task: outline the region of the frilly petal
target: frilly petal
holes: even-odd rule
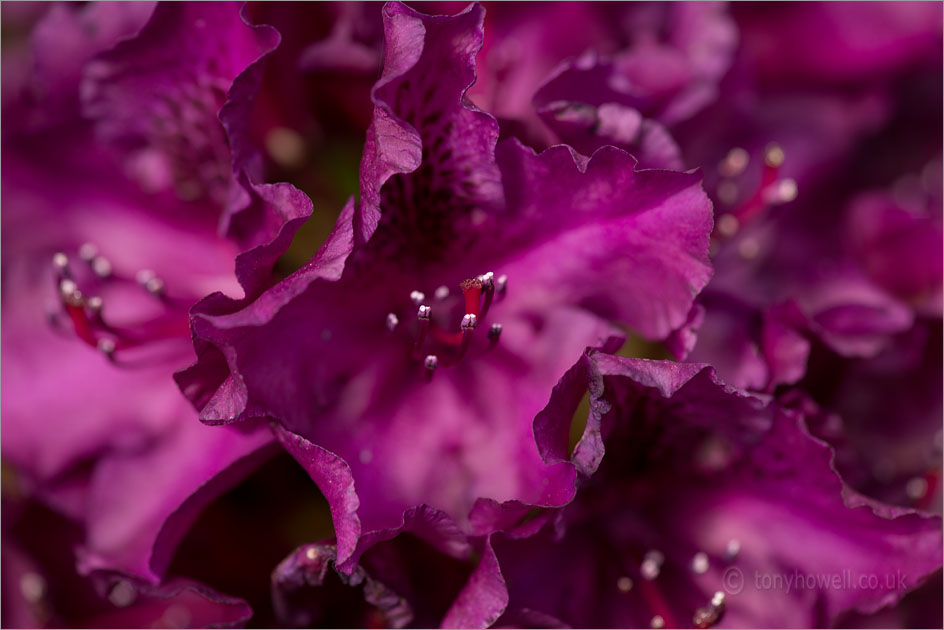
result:
[[[504,183],[509,215],[504,220],[509,223],[492,245],[508,253],[494,255],[521,295],[515,298],[539,308],[558,302],[579,305],[605,318],[619,321],[648,338],[660,340],[685,323],[694,298],[711,276],[707,238],[712,226],[712,205],[701,188],[699,174],[664,171],[635,171],[636,162],[629,154],[612,147],[603,147],[586,162],[567,147],[557,146],[538,155],[515,141],[501,142],[497,152]]]

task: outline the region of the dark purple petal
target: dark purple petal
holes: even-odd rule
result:
[[[361,523],[357,513],[360,502],[354,486],[354,480],[349,466],[338,456],[275,424],[274,429],[277,438],[282,445],[302,465],[325,496],[330,506],[336,534],[338,558],[344,563],[354,552],[361,533]]]
[[[355,235],[359,244],[370,240],[376,229],[380,231],[371,251],[388,258],[395,255],[403,266],[413,265],[419,259],[441,259],[455,254],[445,250],[474,226],[475,217],[500,203],[499,176],[492,152],[498,136],[497,122],[464,99],[464,93],[475,80],[474,54],[482,47],[484,9],[475,4],[453,17],[426,17],[401,4],[389,3],[384,6],[386,49],[383,74],[372,92],[375,105],[374,120],[368,132],[361,167],[361,199],[355,219]],[[411,207],[423,208],[430,226],[422,230],[409,215]]]
[[[508,602],[508,594],[501,571],[490,541],[486,539],[482,544],[481,559],[465,585],[456,598],[442,622],[441,628],[488,628],[503,614]]]
[[[348,574],[336,570],[336,553],[334,547],[310,544],[296,550],[276,567],[272,575],[273,604],[279,621],[291,627],[382,627],[403,628],[413,620],[413,612],[408,602],[382,583],[374,579],[362,568],[358,567]]]

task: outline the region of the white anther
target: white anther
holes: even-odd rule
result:
[[[318,549],[313,546],[309,546],[305,553],[306,558],[310,561],[314,561],[318,558],[319,554]]]
[[[791,178],[785,178],[779,182],[777,190],[777,202],[782,203],[787,203],[795,200],[798,194],[798,187],[796,181]]]
[[[113,340],[106,338],[101,338],[97,343],[97,349],[108,357],[110,357],[114,354],[116,347],[115,343]]]
[[[775,143],[770,143],[765,150],[765,162],[768,166],[776,168],[782,165],[785,159],[785,154],[782,148]]]
[[[98,254],[98,249],[93,243],[85,243],[80,246],[78,251],[80,259],[87,263],[91,263]]]
[[[386,326],[389,331],[393,332],[396,328],[399,322],[398,317],[393,313],[388,313],[386,320]]]
[[[739,540],[735,539],[731,539],[727,544],[725,552],[725,555],[728,560],[732,560],[737,557],[740,552],[741,546]]]
[[[101,278],[108,278],[112,272],[112,267],[109,261],[105,258],[101,256],[97,256],[91,261],[91,266],[94,273]]]
[[[752,237],[746,237],[738,244],[738,252],[740,256],[746,260],[751,260],[756,258],[760,254],[761,248],[760,244],[756,238]]]
[[[483,290],[487,291],[493,289],[495,285],[494,274],[493,272],[487,272],[478,277],[481,281],[483,286]]]
[[[646,553],[640,568],[640,572],[643,578],[650,581],[656,579],[659,575],[661,571],[661,567],[664,561],[664,555],[660,552],[656,550],[651,550]]]
[[[719,165],[719,173],[725,177],[734,177],[742,173],[749,163],[749,154],[742,148],[736,147],[731,149]]]
[[[660,630],[665,627],[665,621],[661,615],[656,615],[651,618],[650,627],[656,630]]]
[[[726,237],[732,236],[739,230],[739,221],[733,214],[722,214],[717,220],[716,226],[719,234]]]
[[[692,571],[697,574],[702,574],[706,573],[709,567],[709,558],[707,554],[703,552],[697,552],[692,559],[691,567]]]
[[[164,282],[161,278],[153,277],[147,281],[144,285],[144,287],[149,293],[157,295],[162,293],[165,287]]]
[[[73,280],[67,279],[62,279],[59,283],[59,288],[61,296],[65,299],[78,301],[81,300],[81,293],[78,289],[77,285]]]
[[[711,605],[715,607],[721,607],[725,602],[725,595],[723,591],[718,591],[714,593],[711,601]]]
[[[443,285],[435,289],[434,296],[435,298],[440,301],[444,300],[448,298],[450,294],[450,290],[447,286]]]
[[[508,279],[507,275],[503,274],[495,278],[495,287],[496,293],[500,295],[505,293],[507,289],[507,285]]]
[[[656,579],[660,573],[660,566],[652,560],[648,559],[644,560],[640,568],[640,572],[643,578],[650,581]]]
[[[469,313],[464,315],[461,321],[461,330],[466,331],[474,330],[477,325],[477,315]]]
[[[419,291],[414,290],[410,294],[410,299],[415,306],[418,306],[425,302],[425,294]]]
[[[143,286],[147,285],[147,282],[156,277],[156,273],[154,271],[147,269],[141,269],[136,273],[135,278],[137,283]]]
[[[417,312],[417,318],[421,320],[426,320],[430,319],[431,315],[431,307],[427,305],[419,305]]]
[[[43,598],[46,592],[46,580],[40,575],[33,572],[26,572],[20,579],[20,589],[21,593],[26,600],[31,603],[37,603]]]
[[[925,479],[921,477],[914,477],[907,482],[906,487],[906,493],[909,499],[916,501],[923,499],[927,493],[929,485]]]
[[[92,311],[98,313],[102,311],[103,306],[103,302],[102,298],[97,296],[89,297],[86,303],[87,307]]]
[[[60,271],[64,271],[68,266],[68,258],[65,253],[58,252],[53,255],[52,260],[53,265],[56,270]]]
[[[431,372],[438,368],[438,357],[435,355],[427,355],[424,361],[424,365],[427,370]]]
[[[496,341],[501,335],[502,331],[502,325],[499,323],[494,323],[489,327],[488,338]]]
[[[136,592],[132,584],[125,580],[121,580],[113,587],[109,593],[108,598],[111,603],[117,607],[126,607],[132,604],[136,598]]]
[[[633,580],[627,576],[621,576],[617,581],[617,587],[620,592],[625,593],[630,592],[633,586]]]

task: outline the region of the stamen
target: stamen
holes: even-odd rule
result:
[[[740,147],[736,147],[731,149],[719,165],[719,173],[724,177],[735,177],[741,174],[745,170],[749,163],[749,155],[747,151]]]
[[[79,258],[90,265],[98,254],[98,249],[93,243],[85,243],[79,247]]]
[[[154,295],[162,295],[165,287],[164,282],[161,278],[153,277],[147,281],[144,285],[145,290]]]
[[[433,375],[438,367],[439,363],[437,355],[427,355],[424,361],[425,373],[425,379],[427,382],[431,381]]]
[[[692,571],[696,574],[702,574],[706,573],[709,567],[709,559],[707,554],[703,552],[698,552],[693,556],[691,567]]]
[[[652,617],[650,623],[650,627],[655,630],[660,630],[665,628],[665,621],[661,615],[656,615]]]
[[[386,325],[387,329],[391,332],[395,331],[399,322],[398,318],[393,312],[387,314],[386,321]]]
[[[779,168],[784,162],[785,158],[785,154],[782,148],[777,143],[770,143],[765,149],[765,153],[764,160],[766,165],[775,168]]]
[[[97,276],[103,279],[106,279],[110,277],[112,273],[112,267],[110,262],[105,258],[99,255],[94,257],[90,263],[93,271]]]
[[[664,561],[664,555],[660,552],[656,550],[650,550],[645,556],[642,564],[640,568],[640,572],[644,579],[652,581],[657,578],[661,571],[661,567]]]
[[[101,351],[109,360],[113,359],[114,353],[116,349],[116,345],[114,341],[108,338],[103,338],[98,341],[96,345],[99,351]]]
[[[488,338],[490,343],[490,347],[494,347],[498,342],[500,338],[502,331],[502,325],[499,323],[493,323],[490,327],[488,333]]]
[[[437,288],[434,294],[435,300],[442,301],[448,298],[450,294],[450,289],[444,285]]]
[[[75,306],[81,305],[82,299],[82,295],[74,281],[70,279],[66,278],[59,281],[59,288],[61,296],[66,302],[68,304]]]
[[[418,327],[418,333],[414,345],[412,356],[416,359],[420,358],[423,345],[430,327],[431,309],[428,305],[419,305],[417,313]]]
[[[477,316],[472,313],[468,313],[463,316],[460,327],[462,331],[461,343],[456,362],[461,361],[467,352],[471,344],[473,334],[477,325]]]
[[[495,293],[495,286],[494,275],[492,272],[488,272],[479,277],[483,284],[484,300],[479,316],[483,319],[485,318],[493,301]]]
[[[714,595],[709,606],[696,609],[693,618],[693,624],[695,628],[702,629],[710,628],[716,625],[720,622],[725,610],[725,600],[723,592],[718,591]]]
[[[723,214],[717,219],[716,230],[721,236],[728,237],[732,236],[739,230],[739,221],[733,214]]]
[[[52,263],[55,270],[61,275],[67,275],[68,269],[68,258],[65,253],[57,252],[52,256]]]
[[[502,297],[506,294],[508,278],[506,274],[502,274],[495,279],[495,291],[498,296]]]
[[[465,333],[473,331],[477,325],[477,316],[472,313],[468,313],[463,316],[461,323],[461,330]]]
[[[136,282],[142,286],[146,285],[147,282],[157,276],[152,270],[146,269],[141,269],[135,274],[135,278]]]
[[[26,572],[20,579],[20,591],[24,598],[29,602],[34,604],[39,602],[45,595],[47,591],[47,585],[45,580],[41,575],[31,572]]]
[[[419,306],[425,302],[425,294],[419,291],[414,290],[410,294],[410,299],[414,306]]]

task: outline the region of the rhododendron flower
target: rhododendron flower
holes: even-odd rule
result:
[[[394,3],[384,9],[387,44],[384,75],[374,88],[375,111],[361,167],[361,200],[346,207],[330,239],[307,265],[247,307],[233,311],[225,299],[212,298],[195,310],[192,320],[202,360],[179,377],[183,388],[199,405],[204,422],[220,424],[260,417],[277,418],[289,450],[296,449],[293,433],[327,451],[318,461],[341,457],[354,475],[342,494],[335,462],[331,478],[319,484],[332,501],[342,562],[362,525],[370,529],[395,524],[406,507],[425,502],[463,521],[476,498],[555,502],[570,482],[544,469],[530,439],[530,423],[570,357],[589,345],[618,343],[614,321],[653,339],[662,339],[684,324],[693,297],[708,278],[706,251],[710,209],[696,173],[639,172],[631,155],[605,148],[588,159],[560,146],[538,155],[512,140],[495,145],[498,133],[494,119],[462,99],[474,76],[473,56],[481,43],[482,8],[474,7],[452,18],[424,16]]]

